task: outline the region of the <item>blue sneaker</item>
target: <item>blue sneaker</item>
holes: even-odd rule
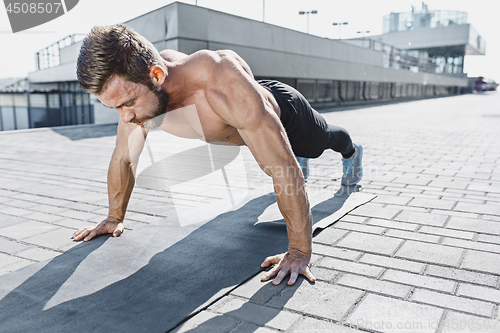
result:
[[[309,173],[309,158],[300,157],[296,156],[296,158],[300,166],[305,180],[307,180]]]
[[[353,144],[356,150],[353,156],[347,159],[343,158],[342,160],[343,166],[343,175],[341,181],[341,185],[354,185],[358,183],[361,179],[363,175],[362,160],[363,149],[361,145]]]

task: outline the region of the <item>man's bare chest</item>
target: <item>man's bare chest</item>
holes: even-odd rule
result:
[[[198,139],[215,144],[222,144],[245,145],[236,128],[225,123],[217,114],[212,107],[202,95],[198,95],[184,100],[180,103],[170,105],[167,113],[160,129],[177,136],[188,138]]]

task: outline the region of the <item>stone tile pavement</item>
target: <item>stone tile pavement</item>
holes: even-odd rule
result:
[[[255,276],[189,318],[173,331],[180,332],[500,332],[500,94],[486,93],[355,108],[321,110],[328,121],[347,128],[355,140],[364,146],[365,175],[361,183],[363,192],[378,194],[373,201],[356,209],[314,238],[312,271],[319,280],[313,284],[301,279],[293,287],[263,283]],[[49,260],[77,245],[70,239],[74,230],[101,221],[107,213],[106,170],[114,144],[115,127],[107,125],[66,128],[0,132],[0,276],[36,262]],[[172,188],[168,192],[136,187],[129,208],[126,224],[128,231],[173,215],[180,207],[193,208],[222,199],[226,190],[222,187],[194,189]],[[308,189],[336,192],[341,174],[339,155],[326,151],[319,159],[312,160]],[[170,144],[164,146],[159,138],[150,141],[150,154],[143,154],[141,159],[158,159],[200,144],[168,137]],[[270,186],[270,181],[259,169],[248,152],[244,150],[244,160],[251,187]]]

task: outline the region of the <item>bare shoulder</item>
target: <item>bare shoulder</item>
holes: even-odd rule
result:
[[[166,49],[160,52],[160,56],[167,61],[172,62],[176,62],[181,60],[188,56],[187,54],[171,49]]]
[[[192,54],[185,59],[187,63],[197,64],[208,70],[216,70],[220,75],[223,71],[226,75],[230,75],[231,73],[238,74],[244,73],[249,75],[253,80],[253,75],[247,63],[235,52],[231,50],[220,50],[216,51],[206,50],[201,50]]]

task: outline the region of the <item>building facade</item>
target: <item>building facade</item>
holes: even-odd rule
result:
[[[202,49],[214,50],[231,49],[238,53],[249,65],[257,79],[277,79],[298,89],[314,106],[321,106],[351,103],[367,103],[383,100],[440,96],[460,93],[467,85],[467,77],[457,69],[457,73],[447,73],[427,69],[428,63],[408,56],[414,49],[405,48],[402,41],[407,37],[397,37],[399,33],[410,34],[420,30],[389,32],[378,39],[332,40],[249,19],[244,18],[205,8],[176,2],[135,18],[124,23],[151,41],[158,50],[173,49],[189,54]],[[69,38],[69,42],[57,42],[37,54],[37,70],[28,75],[29,86],[41,93],[66,93],[60,87],[72,87],[75,96],[87,95],[81,99],[74,98],[72,117],[61,111],[58,116],[53,112],[47,112],[45,122],[23,121],[24,126],[56,126],[69,123],[65,119],[95,123],[117,122],[117,113],[102,106],[98,100],[83,93],[77,85],[75,69],[81,42],[78,38]],[[440,40],[423,35],[411,36],[415,44],[427,49],[429,54],[432,44],[437,48],[449,45],[445,33]],[[463,38],[463,31],[472,32],[470,25],[461,24],[452,27]],[[59,104],[46,104],[48,110],[53,105],[66,106],[59,97]],[[468,41],[474,37],[468,36],[464,48],[473,47]],[[3,98],[0,102],[1,116],[4,117]],[[9,104],[7,113],[18,106]]]

